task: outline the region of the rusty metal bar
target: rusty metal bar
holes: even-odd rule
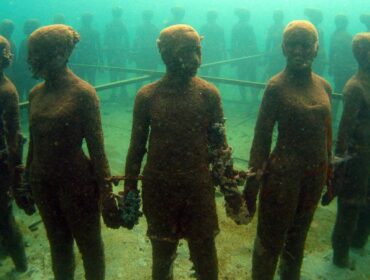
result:
[[[226,78],[215,77],[207,76],[199,76],[202,78],[211,82],[213,82],[233,85],[240,86],[250,87],[260,89],[264,89],[267,84],[265,83],[248,81]],[[98,91],[100,91],[120,86],[132,84],[143,81],[152,79],[152,78],[156,76],[157,75],[144,75],[146,76],[142,76],[138,77],[107,84],[103,85],[97,86],[94,88]],[[336,99],[340,99],[342,98],[342,94],[336,93],[332,93],[332,98]],[[20,108],[22,108],[28,106],[28,102],[23,102],[19,104]],[[145,71],[149,71],[151,70],[147,70]]]
[[[97,68],[110,71],[124,72],[133,73],[146,74],[159,75],[159,76],[164,74],[164,72],[155,70],[147,69],[132,68],[120,67],[113,66],[99,65],[79,64],[71,63],[70,66],[88,68]],[[205,68],[220,65],[239,62],[240,61],[256,58],[264,56],[266,54],[256,54],[254,55],[246,56],[237,58],[218,61],[201,65],[200,68]]]
[[[155,70],[143,69],[129,68],[115,67],[99,65],[95,66],[96,65],[76,64],[72,64],[70,65],[92,68],[96,67],[107,70],[123,72],[128,72],[144,74],[152,75],[154,77],[159,77],[165,74],[165,72]],[[212,82],[228,84],[239,86],[243,86],[255,88],[264,89],[266,85],[266,83],[247,81],[235,79],[227,78],[216,77],[204,76],[199,76],[202,78]],[[217,65],[236,62],[247,59],[264,56],[264,54],[255,55],[232,59],[215,62],[202,65],[201,67],[209,67]],[[332,96],[335,99],[341,99],[343,94],[338,93],[333,93]]]
[[[140,74],[149,74],[155,76],[161,76],[166,72],[160,71],[147,69],[129,68],[112,66],[100,65],[79,64],[68,64],[71,66],[75,67],[92,68],[96,68],[109,71],[124,72]]]
[[[117,87],[126,85],[133,84],[144,81],[152,79],[154,77],[151,75],[145,75],[143,76],[137,77],[124,80],[110,83],[105,84],[97,86],[95,88],[96,91],[101,91]],[[22,108],[27,107],[29,103],[28,100],[27,102],[23,102],[19,103],[19,107]]]
[[[133,84],[144,81],[149,80],[153,78],[153,75],[145,75],[141,76],[124,80],[110,83],[105,84],[97,86],[95,88],[96,91],[101,91],[109,89],[126,85]]]
[[[204,68],[216,66],[225,64],[229,64],[239,62],[245,60],[262,57],[266,55],[267,54],[256,54],[254,55],[246,56],[238,58],[223,60],[210,63],[204,64],[201,65],[200,68]]]
[[[266,85],[266,83],[256,82],[241,80],[228,78],[224,78],[207,76],[201,76],[201,78],[211,82],[219,83],[228,84],[239,86],[243,86],[255,88],[264,89]]]

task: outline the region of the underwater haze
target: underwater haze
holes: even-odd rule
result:
[[[22,102],[27,102],[29,90],[39,81],[33,80],[26,85],[22,81],[17,67],[23,63],[23,72],[30,80],[32,75],[27,69],[25,53],[21,54],[22,44],[26,38],[23,26],[28,19],[38,19],[40,26],[52,24],[56,15],[63,15],[66,23],[82,34],[70,61],[70,69],[97,88],[103,125],[105,148],[112,175],[123,175],[130,141],[135,95],[142,86],[158,79],[165,68],[161,62],[156,47],[159,32],[172,21],[171,8],[182,7],[186,14],[180,23],[192,25],[203,37],[203,64],[224,61],[218,66],[200,69],[198,75],[210,77],[209,81],[215,84],[220,91],[226,122],[227,141],[233,148],[234,166],[239,170],[247,170],[256,122],[265,86],[270,78],[285,67],[285,62],[281,49],[282,28],[272,32],[268,31],[273,22],[273,14],[277,9],[284,14],[283,23],[285,27],[291,20],[308,19],[303,10],[312,9],[322,14],[322,20],[319,25],[319,54],[314,69],[329,82],[337,95],[333,120],[333,133],[335,138],[343,108],[340,99],[343,86],[338,86],[335,74],[335,63],[331,69],[332,35],[335,30],[335,17],[340,14],[346,15],[348,19],[348,33],[352,36],[360,32],[369,31],[360,20],[361,14],[370,14],[370,0],[187,0],[181,1],[160,0],[0,0],[0,22],[7,18],[13,21],[15,28],[11,38],[15,46],[15,61],[8,73],[18,89]],[[337,212],[336,198],[329,206],[318,206],[307,237],[301,275],[301,280],[361,280],[370,279],[370,244],[359,250],[351,250],[350,254],[356,265],[354,269],[338,268],[332,262],[333,256],[331,238]],[[107,280],[151,280],[152,257],[150,241],[146,234],[147,224],[145,217],[141,217],[139,223],[131,230],[121,228],[117,230],[111,229],[102,224],[102,233],[104,244]],[[224,199],[220,191],[216,189],[216,201],[220,232],[216,238],[220,280],[239,280],[252,279],[252,257],[258,217],[247,225],[237,225],[226,215]],[[14,265],[4,248],[0,249],[0,280],[53,280],[51,256],[47,235],[39,213],[27,217],[14,203],[13,211],[24,239],[29,269],[24,273],[14,273]],[[127,30],[127,42],[121,63],[117,57],[110,57],[110,51],[107,46],[111,34],[106,34],[112,19],[112,10],[115,6],[123,8],[122,20]],[[238,55],[232,30],[238,21],[237,12],[241,7],[250,12],[249,25],[254,34],[250,39],[253,46],[244,55]],[[196,279],[186,242],[182,240],[179,245],[174,266],[174,280]],[[91,47],[83,35],[82,15],[88,12],[93,16],[92,26],[100,40],[99,45]],[[217,13],[217,24],[223,29],[224,37],[219,33],[212,37],[212,42],[208,43],[205,25],[209,10]],[[142,24],[142,13],[151,9],[156,33],[147,38],[139,35],[150,33],[145,29],[138,29]],[[122,86],[111,86],[112,82],[141,77],[148,73],[139,70],[159,71],[150,79],[145,79]],[[75,280],[85,280],[82,256],[75,245],[76,259]],[[27,107],[25,103],[21,108],[21,126],[24,136],[29,139]],[[350,72],[354,74],[357,66],[350,50],[347,55]],[[149,49],[153,52],[140,61],[140,52]],[[211,54],[212,45],[220,45],[220,52]],[[114,193],[122,192],[123,184],[114,187]],[[96,55],[96,60],[87,58],[82,60],[84,54]],[[245,56],[252,56],[239,62],[231,61]],[[22,157],[25,163],[27,151],[27,143]],[[243,64],[247,70],[237,72]],[[275,127],[273,142],[275,142],[277,132]],[[108,67],[104,69],[97,67],[97,65]],[[101,85],[109,85],[104,90]]]
[[[0,18],[10,18],[21,25],[24,20],[28,18],[37,18],[45,25],[51,23],[54,15],[61,13],[65,15],[68,24],[78,27],[80,17],[83,12],[91,12],[95,15],[97,27],[102,28],[109,17],[111,13],[111,7],[116,6],[121,6],[124,10],[124,18],[130,33],[133,33],[137,24],[141,17],[140,14],[142,10],[151,9],[154,11],[154,22],[159,26],[170,17],[170,8],[177,5],[184,7],[187,12],[185,18],[185,22],[195,27],[199,27],[204,21],[207,10],[212,9],[219,11],[219,20],[223,25],[225,30],[230,29],[235,19],[233,15],[235,8],[240,7],[245,7],[251,11],[251,18],[256,31],[264,34],[266,30],[266,26],[270,24],[272,11],[276,9],[282,9],[285,13],[285,22],[296,19],[304,19],[303,12],[304,8],[314,8],[321,9],[324,13],[323,29],[325,29],[328,37],[333,27],[333,17],[339,13],[343,13],[347,15],[350,23],[349,30],[353,33],[364,30],[359,21],[359,14],[367,12],[370,8],[370,3],[365,0],[312,1],[254,0],[247,1],[207,0],[198,1],[194,0],[182,1],[165,1],[161,0],[155,1],[148,0],[128,1],[115,1],[83,0],[79,1],[67,0],[63,1],[57,0],[42,0],[38,1],[34,0],[15,0],[11,1],[7,0],[2,0],[0,14]],[[17,28],[15,32],[16,37],[21,36],[21,28]]]

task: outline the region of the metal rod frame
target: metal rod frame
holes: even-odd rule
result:
[[[163,76],[166,72],[161,71],[145,69],[127,68],[99,65],[77,64],[70,64],[71,66],[89,68],[97,68],[110,71],[124,72],[128,72],[140,74],[145,74],[145,75],[137,77],[101,85],[95,87],[96,91],[101,91],[117,87],[133,84],[144,81],[154,79],[152,78]],[[264,89],[267,84],[265,83],[226,78],[215,77],[209,76],[199,76],[202,78],[211,82],[227,84],[238,86],[253,87],[251,88]],[[237,58],[219,61],[202,65],[201,68],[211,67],[219,65],[228,64],[250,59],[264,56],[266,54],[258,54],[254,55]],[[342,99],[342,94],[338,93],[332,93],[332,99]],[[18,104],[20,108],[27,107],[29,102],[22,102]]]

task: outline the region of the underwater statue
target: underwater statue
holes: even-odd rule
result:
[[[106,25],[105,29],[103,45],[107,65],[115,67],[126,67],[130,49],[129,36],[126,26],[122,21],[123,9],[120,7],[114,7],[112,10],[112,21]],[[117,88],[113,88],[112,93],[111,100],[115,102],[118,100],[122,101],[122,105],[127,104],[127,99],[128,99],[126,87],[120,87],[119,97],[117,94]],[[111,82],[115,82],[126,78],[126,74],[121,71],[110,71],[109,73]]]
[[[251,216],[255,213],[257,196],[260,188],[259,200],[257,234],[254,245],[253,257],[252,280],[273,280],[279,257],[280,257],[280,280],[299,280],[306,237],[324,186],[327,182],[330,171],[328,167],[331,156],[331,114],[330,101],[331,87],[324,79],[312,72],[312,64],[317,54],[318,46],[318,34],[316,28],[308,21],[299,20],[290,22],[286,27],[283,34],[283,52],[286,58],[286,69],[270,79],[266,87],[255,128],[255,133],[250,154],[249,168],[261,176],[248,178],[244,191],[244,196]],[[277,140],[275,148],[271,151],[273,131],[277,124]]]
[[[81,17],[81,28],[77,31],[80,35],[80,41],[76,48],[74,52],[74,62],[79,64],[94,65],[103,64],[103,59],[101,49],[100,33],[94,29],[92,25],[94,17],[92,13],[84,13]],[[94,85],[96,84],[96,73],[97,69],[92,67],[76,67],[76,74],[83,79]]]
[[[207,23],[202,26],[200,30],[200,34],[204,37],[202,41],[202,59],[204,63],[210,63],[226,59],[226,46],[224,30],[222,26],[217,23],[218,15],[217,11],[211,10],[207,12]],[[220,64],[212,67],[206,67],[202,69],[202,74],[214,76],[218,77],[220,73],[221,68]]]
[[[102,209],[104,222],[109,227],[118,228],[118,209],[112,193],[112,186],[105,181],[111,175],[105,153],[98,98],[93,87],[72,73],[66,64],[79,38],[79,34],[67,25],[50,25],[38,29],[32,33],[29,39],[29,52],[28,61],[34,75],[44,80],[32,89],[29,96],[29,111],[30,133],[29,146],[26,165],[23,178],[23,192],[28,196],[30,192],[38,209],[45,227],[50,246],[54,279],[59,280],[73,280],[75,267],[73,248],[73,243],[75,240],[81,254],[87,280],[99,280],[104,279],[105,270],[103,244],[101,234],[100,214]],[[90,158],[83,153],[82,145],[85,139]]]
[[[338,183],[336,193],[338,197],[337,212],[337,216],[332,238],[332,244],[334,253],[333,258],[334,264],[340,267],[346,267],[353,268],[353,264],[349,259],[349,247],[362,249],[365,246],[370,232],[370,186],[369,182],[370,170],[370,59],[370,33],[358,33],[353,40],[353,53],[358,63],[358,70],[349,80],[346,84],[344,90],[344,108],[342,117],[340,123],[335,153],[336,157],[340,158],[351,157],[337,172],[334,172],[334,181]]]
[[[329,64],[329,74],[333,76],[334,80],[334,89],[336,93],[341,93],[343,90],[345,84],[355,71],[356,63],[353,57],[352,52],[352,36],[347,30],[348,23],[348,19],[346,15],[340,14],[335,17],[335,24],[336,28],[334,32],[331,37],[330,43]]]
[[[370,32],[370,14],[363,14],[360,17],[361,24],[362,23],[366,26],[367,30],[367,32]]]
[[[159,33],[159,29],[152,23],[153,15],[153,10],[145,10],[142,14],[142,24],[138,27],[136,31],[136,35],[133,42],[132,53],[132,58],[139,69],[149,69],[153,70],[157,69],[160,62],[160,58],[156,46],[156,40]]]
[[[5,19],[0,22],[0,36],[2,36],[6,39],[7,39],[10,44],[11,52],[13,54],[12,63],[13,64],[9,65],[5,71],[5,73],[13,82],[15,78],[15,71],[13,66],[16,63],[17,59],[16,54],[17,56],[17,50],[16,45],[12,38],[15,29],[15,25],[13,21],[9,19]]]
[[[283,69],[285,61],[283,56],[281,52],[282,34],[285,26],[283,22],[284,20],[284,12],[281,10],[275,10],[273,13],[273,24],[268,28],[265,46],[266,56],[266,78],[270,78],[277,73]]]
[[[170,9],[171,16],[173,17],[169,20],[167,20],[166,19],[165,24],[166,27],[171,26],[177,24],[182,24],[184,23],[184,19],[186,12],[185,8],[181,6],[175,6]]]
[[[318,40],[321,46],[318,51],[317,56],[313,65],[313,71],[319,75],[324,75],[326,69],[327,63],[327,55],[325,49],[325,44],[324,40],[325,36],[323,31],[320,27],[321,22],[322,24],[323,18],[323,14],[321,10],[317,9],[310,8],[306,8],[305,10],[304,8],[304,14],[313,24],[314,25],[318,32]]]
[[[334,91],[337,93],[342,93],[345,84],[355,71],[356,65],[355,61],[352,54],[352,36],[347,30],[348,23],[348,19],[346,15],[340,14],[335,17],[335,24],[336,28],[330,39],[329,66],[328,72],[334,79]],[[340,101],[338,100],[332,100],[332,113],[333,121],[335,121],[337,114]]]
[[[147,159],[143,174],[142,196],[143,204],[143,211],[148,223],[147,233],[152,244],[152,280],[173,280],[173,264],[180,238],[185,238],[188,242],[191,257],[198,279],[205,280],[218,279],[218,267],[215,243],[215,237],[219,231],[215,200],[215,183],[227,188],[222,182],[227,178],[233,179],[234,173],[230,160],[230,150],[226,141],[223,112],[219,92],[213,85],[197,77],[196,73],[201,63],[201,39],[196,30],[188,25],[176,25],[165,28],[161,33],[157,42],[162,59],[166,66],[166,74],[160,80],[143,87],[137,94],[134,108],[131,140],[126,161],[126,177],[124,194],[137,190],[137,182],[144,155],[147,151]],[[243,199],[240,194],[232,197],[225,197],[228,209],[233,208]],[[210,161],[212,165],[217,167],[212,176],[209,169]],[[225,159],[225,164],[218,164]]]
[[[250,11],[244,8],[240,8],[235,10],[235,14],[239,19],[237,23],[233,26],[231,36],[231,56],[234,58],[239,58],[243,57],[257,54],[258,51],[255,33],[252,25],[249,24],[250,15]],[[235,63],[237,75],[237,78],[241,80],[256,81],[256,73],[257,63],[256,59],[248,59]],[[246,89],[244,86],[240,86],[239,89],[243,102],[246,98]],[[253,102],[257,102],[257,91],[254,89],[251,90]]]
[[[39,19],[29,19],[25,21],[23,28],[23,32],[25,36],[20,45],[18,53],[17,62],[15,66],[15,81],[20,97],[20,101],[26,101],[28,98],[28,94],[29,92],[37,82],[33,77],[28,65],[27,61],[28,51],[28,39],[31,33],[37,29],[40,25]]]
[[[56,14],[55,14],[53,18],[53,24],[64,24],[66,23],[66,19],[64,14],[60,13]]]
[[[13,188],[19,187],[21,181],[20,178],[21,173],[20,170],[22,157],[20,151],[22,147],[22,139],[20,127],[18,103],[18,94],[16,88],[9,79],[5,76],[4,71],[11,63],[12,56],[10,43],[2,36],[0,36],[0,113],[1,117],[0,124],[0,237],[6,254],[12,258],[15,268],[17,272],[26,272],[28,267],[25,251],[23,239],[12,212],[12,201],[10,195]]]

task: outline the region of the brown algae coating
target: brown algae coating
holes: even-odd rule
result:
[[[100,230],[100,207],[102,203],[103,217],[107,225],[106,207],[111,188],[104,180],[110,176],[108,161],[105,154],[98,98],[93,87],[72,73],[66,65],[79,36],[71,27],[63,25],[52,25],[40,28],[31,34],[29,42],[29,61],[34,75],[45,80],[34,87],[29,96],[30,139],[26,170],[29,174],[29,179],[33,196],[45,226],[50,245],[53,269],[55,279],[73,279],[75,266],[74,262],[73,241],[75,239],[84,262],[86,280],[103,280],[105,275],[104,253]],[[90,157],[85,156],[82,148],[85,139]]]
[[[212,185],[207,181],[208,165],[208,130],[213,123],[223,121],[223,116],[219,94],[215,87],[198,78],[193,78],[190,82],[186,94],[177,88],[173,88],[169,80],[164,78],[159,81],[142,88],[137,95],[135,103],[131,142],[126,162],[126,175],[132,178],[137,178],[143,157],[146,151],[146,143],[149,136],[147,161],[144,172],[144,176],[167,178],[172,182],[176,182],[176,177],[181,181],[191,181],[201,183],[205,181],[206,185],[200,186],[182,186],[188,189],[178,191],[178,197],[185,195],[197,196],[197,187],[200,195],[208,195],[203,199],[213,201]],[[208,223],[210,228],[201,234],[209,234],[213,235],[218,229],[216,217],[214,213],[211,217],[203,217],[211,220],[198,219],[201,228]],[[147,215],[152,215],[159,211],[168,211],[164,209],[159,209],[154,203],[150,203],[154,209],[144,209]],[[168,185],[166,190],[162,188],[161,193],[174,193],[174,186]],[[181,237],[188,236],[196,232],[188,232],[188,228],[184,230]],[[143,200],[144,208],[147,203],[145,194],[147,190],[143,189],[144,196]],[[154,186],[147,189],[156,192]],[[208,187],[208,191],[200,190]],[[206,176],[203,181],[202,176]],[[196,208],[191,211],[196,212]]]
[[[30,117],[32,149],[31,170],[37,174],[52,178],[55,176],[73,175],[76,179],[85,172],[90,173],[90,160],[83,155],[82,146],[83,139],[87,139],[86,140],[95,174],[99,182],[103,183],[105,178],[110,176],[109,167],[103,148],[103,136],[101,124],[98,99],[94,88],[71,73],[69,71],[69,76],[63,82],[63,91],[56,94],[50,94],[50,89],[47,89],[44,83],[38,85],[31,91],[29,99],[30,103]]]
[[[264,175],[262,179],[258,215],[257,235],[254,246],[253,258],[252,279],[273,279],[278,261],[280,255],[280,271],[281,279],[299,279],[306,237],[327,176],[328,164],[331,157],[331,116],[330,101],[331,87],[326,81],[311,71],[312,62],[317,53],[317,33],[312,24],[306,21],[293,21],[286,27],[283,37],[283,50],[287,60],[287,67],[268,82],[261,105],[255,129],[255,133],[250,154],[250,168],[257,170],[264,170]],[[248,180],[245,191],[247,202],[255,200],[259,183]],[[273,130],[277,123],[277,140],[275,146],[271,152]]]
[[[349,151],[357,151],[370,152],[370,147],[367,140],[370,135],[370,124],[369,120],[370,116],[369,98],[368,94],[370,89],[370,85],[368,79],[369,75],[362,71],[357,71],[346,84],[344,91],[344,109],[340,124],[336,146],[336,155],[343,155]],[[370,34],[366,32],[367,33],[359,33],[354,37],[352,46],[354,55],[360,66],[363,65],[365,68],[368,63],[368,53],[370,49]]]
[[[344,109],[340,124],[336,146],[336,155],[343,155],[349,151],[362,151],[367,153],[370,152],[370,147],[368,141],[368,136],[370,136],[370,124],[369,120],[370,116],[369,98],[368,94],[370,89],[370,85],[368,79],[369,75],[362,71],[357,71],[346,84],[344,91]],[[353,40],[353,53],[361,68],[361,64],[369,63],[367,58],[370,47],[370,33],[358,33]]]
[[[331,138],[330,118],[327,114],[330,110],[329,97],[331,90],[330,84],[320,77],[314,74],[311,75],[311,81],[307,86],[294,81],[294,76],[285,70],[272,78],[267,85],[260,109],[259,115],[255,129],[255,134],[252,146],[249,166],[256,170],[261,169],[268,159],[270,155],[273,127],[278,122],[278,138],[274,152],[291,159],[303,163],[301,159],[302,158],[313,163],[318,162],[326,162],[330,153],[330,149],[329,145]],[[293,21],[286,26],[283,36],[283,40],[286,41],[292,36],[301,31],[306,32],[317,42],[317,32],[313,25],[307,21]]]
[[[352,157],[336,174],[334,179],[340,183],[341,187],[336,190],[338,195],[338,207],[337,216],[333,232],[332,242],[333,250],[333,260],[334,264],[340,267],[351,267],[351,262],[349,256],[350,247],[361,249],[366,245],[369,234],[369,199],[370,187],[369,183],[370,151],[369,139],[370,135],[370,54],[370,33],[358,33],[354,38],[352,44],[353,53],[358,63],[359,69],[349,80],[346,84],[344,90],[344,107],[339,129],[335,152],[338,157],[342,157],[348,155]]]
[[[1,149],[5,149],[7,146],[7,150],[9,158],[8,161],[10,165],[10,170],[14,169],[16,165],[20,164],[22,159],[20,158],[19,147],[19,142],[20,126],[18,102],[19,99],[17,91],[13,83],[3,74],[3,70],[10,65],[12,57],[9,41],[0,35],[0,52],[1,57],[0,74],[0,106],[2,121],[4,125],[1,129],[1,133],[5,133],[5,138],[6,144],[2,143]]]
[[[214,237],[219,231],[216,211],[214,186],[209,168],[210,162],[209,149],[223,150],[227,145],[224,132],[218,134],[215,127],[223,127],[223,113],[219,93],[214,86],[197,77],[196,73],[201,63],[200,36],[190,25],[176,25],[166,28],[161,32],[157,43],[167,70],[165,76],[158,81],[143,87],[138,93],[136,97],[130,146],[126,160],[126,175],[130,177],[125,182],[125,190],[129,191],[136,188],[139,173],[148,140],[148,152],[142,188],[143,209],[148,225],[147,234],[151,240],[153,261],[152,270],[152,280],[173,279],[172,267],[178,243],[180,238],[187,238],[192,262],[199,279],[216,280],[218,276],[217,256]]]
[[[69,70],[57,89],[44,82],[39,84],[31,90],[29,99],[30,103],[30,120],[32,148],[32,171],[52,178],[54,176],[71,174],[89,170],[89,160],[84,155],[82,149],[82,142],[85,138],[88,147],[92,165],[99,184],[105,184],[104,179],[109,177],[110,173],[107,159],[105,153],[98,98],[93,87],[76,76]],[[38,29],[30,37],[29,44],[39,50],[49,47],[53,51],[45,51],[45,56],[56,55],[69,56],[72,51],[78,37],[75,32],[69,27],[61,25],[53,25]]]
[[[324,163],[328,161],[328,157],[330,153],[330,142],[331,136],[330,117],[328,114],[330,110],[329,96],[331,92],[330,85],[324,80],[318,76],[313,74],[312,79],[312,84],[309,89],[318,89],[307,93],[307,88],[293,83],[288,73],[282,72],[271,79],[266,88],[260,109],[250,156],[250,162],[249,166],[256,170],[261,169],[268,160],[270,156],[270,152],[272,141],[272,134],[274,125],[278,122],[278,137],[275,148],[272,153],[274,157],[288,164],[290,160],[293,168],[296,163],[301,167],[310,164]]]
[[[27,270],[27,262],[24,243],[21,232],[18,227],[12,212],[12,199],[10,194],[15,188],[19,186],[20,181],[21,149],[20,125],[18,103],[18,94],[16,88],[8,78],[3,73],[4,69],[8,67],[12,58],[11,47],[7,39],[0,35],[0,114],[1,118],[0,123],[0,153],[1,155],[0,164],[0,234],[3,248],[12,259],[15,266],[16,271],[23,272]]]
[[[217,216],[215,211],[214,192],[209,173],[209,161],[208,148],[210,144],[210,136],[209,132],[214,123],[223,123],[223,114],[219,92],[214,86],[199,78],[193,76],[184,81],[176,81],[170,77],[179,69],[175,68],[176,62],[173,53],[189,42],[200,41],[200,37],[193,28],[186,25],[177,25],[166,28],[161,32],[158,43],[163,59],[166,63],[168,72],[161,80],[144,87],[137,93],[134,110],[131,141],[126,161],[126,173],[132,180],[126,181],[126,187],[136,186],[136,179],[140,171],[142,159],[146,151],[146,143],[148,139],[148,152],[146,165],[144,169],[143,196],[144,211],[149,221],[149,235],[175,239],[186,237],[201,239],[208,236],[213,236],[218,230]],[[163,228],[157,223],[151,223],[151,216],[154,221],[158,212],[164,219],[168,209],[158,206],[164,204],[171,205],[174,211],[180,211],[184,206],[183,202],[190,205],[185,208],[191,209],[177,220],[171,220],[173,229],[169,224]],[[223,139],[217,145],[223,146],[227,140]],[[203,219],[196,219],[198,215],[202,215]],[[162,182],[156,186],[155,181]],[[154,195],[156,191],[162,195]],[[187,223],[190,218],[191,224]]]

